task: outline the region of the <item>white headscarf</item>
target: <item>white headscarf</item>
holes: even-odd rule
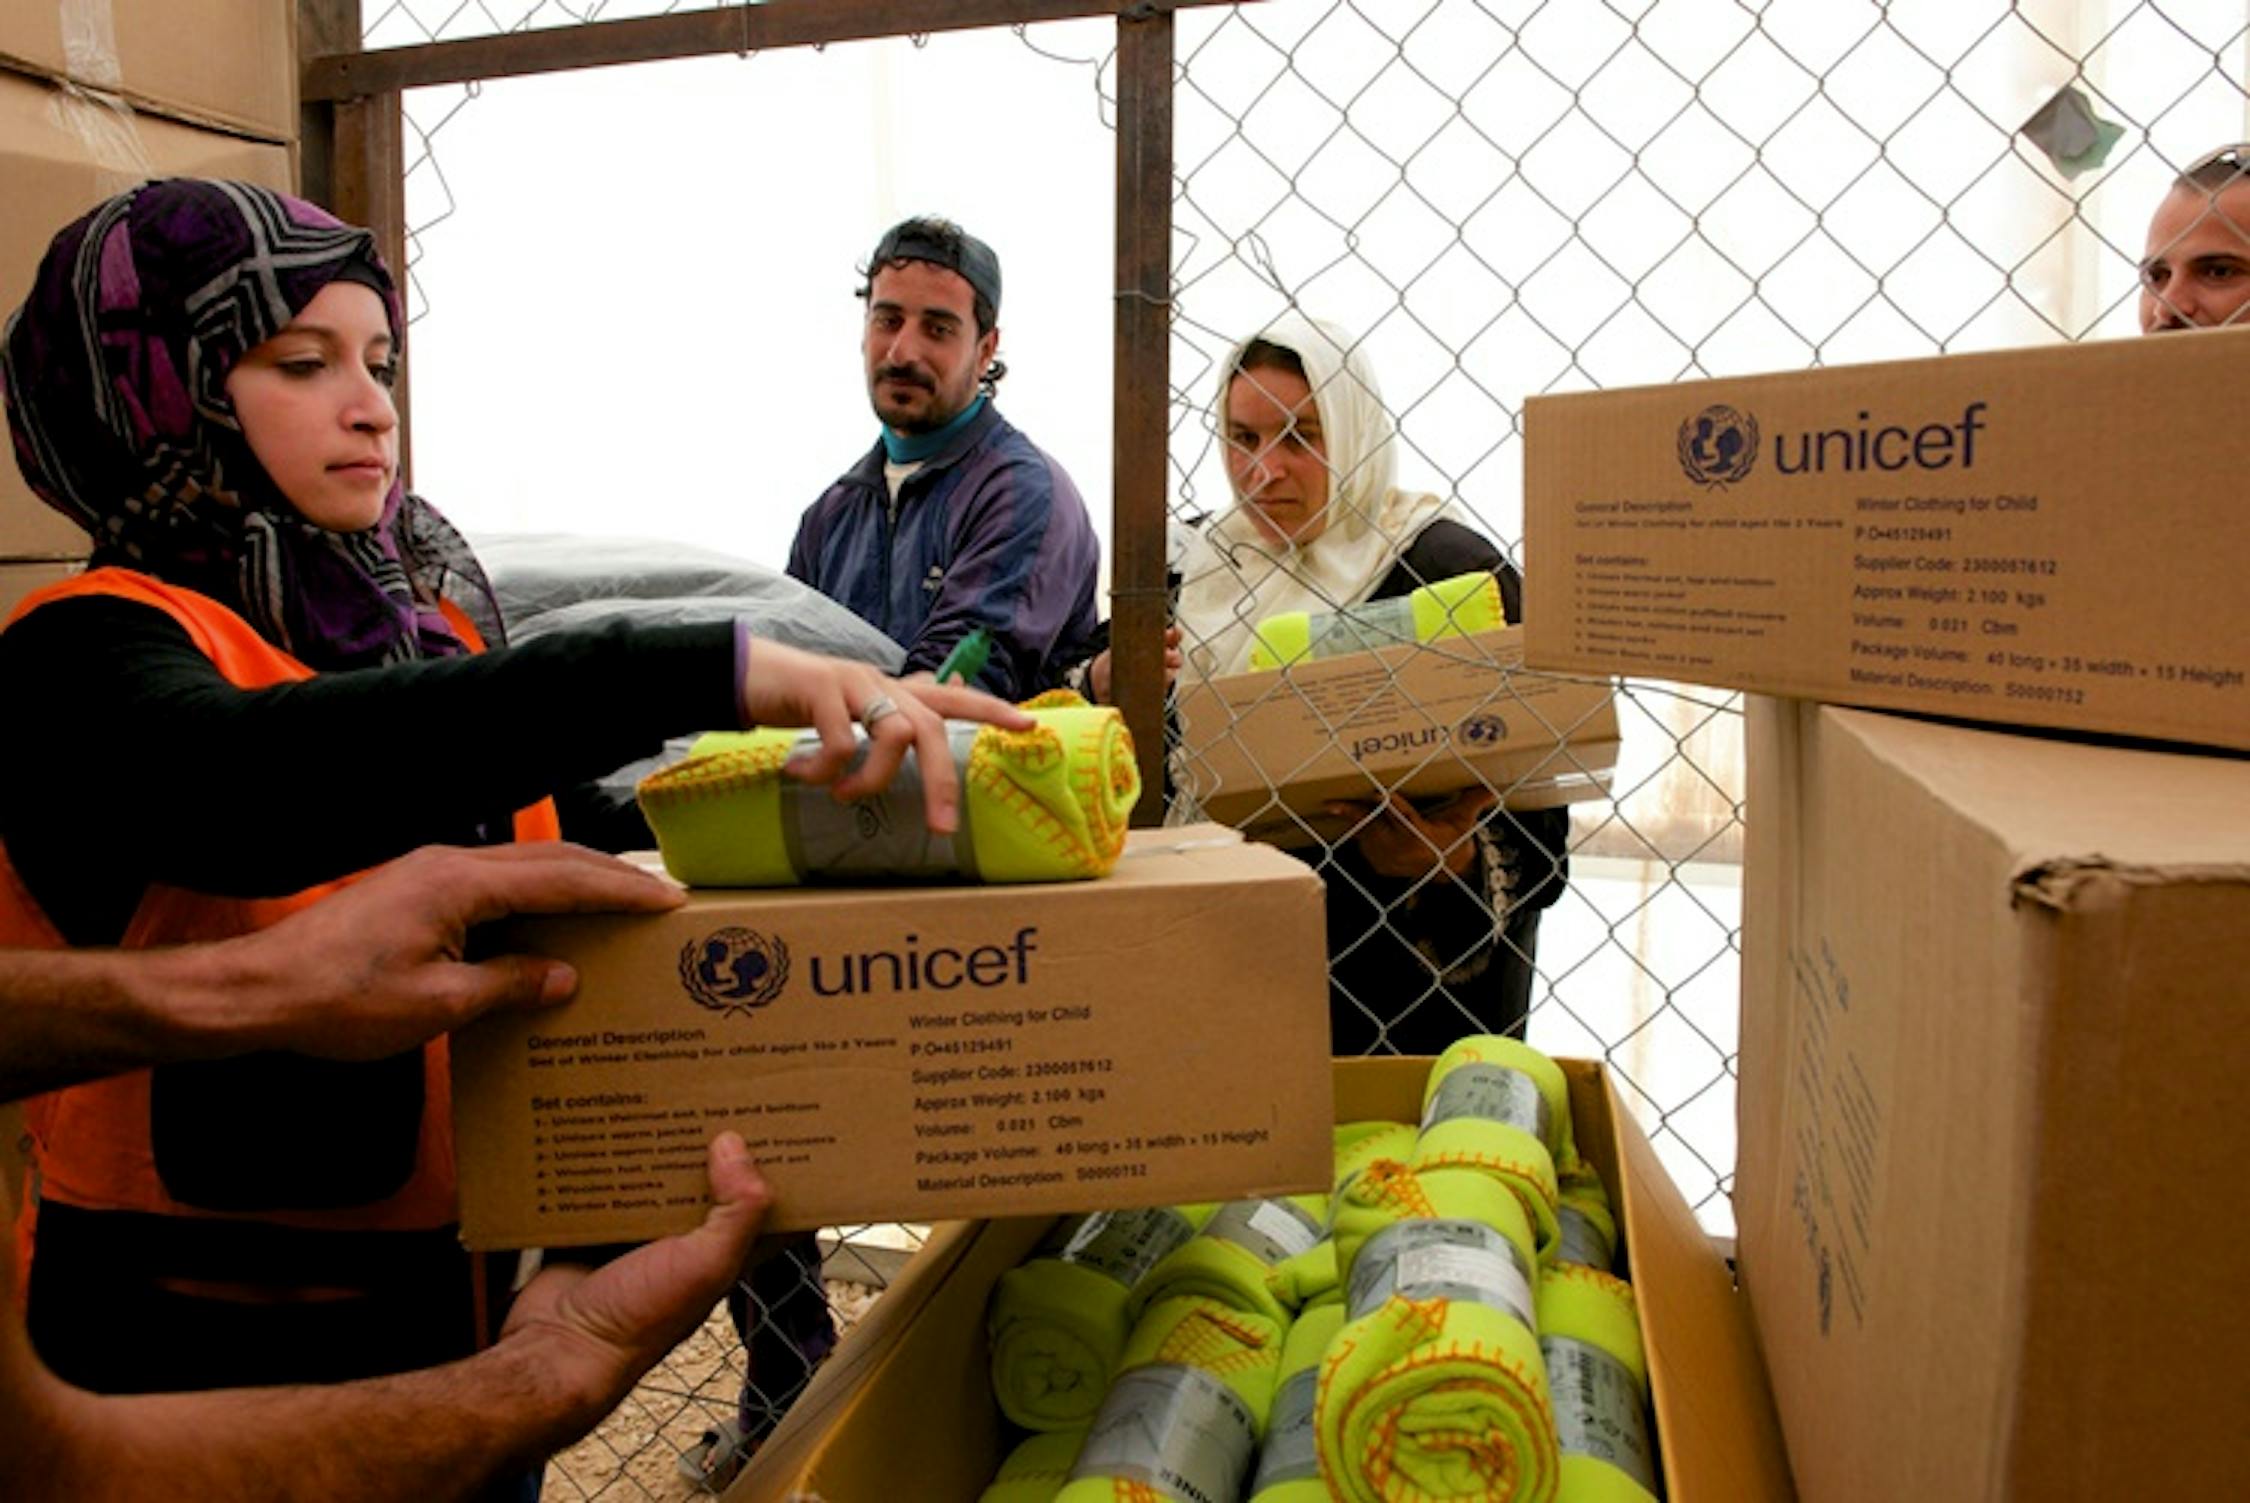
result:
[[[1281,318],[1254,337],[1296,353],[1302,362],[1319,416],[1330,477],[1327,526],[1317,537],[1300,545],[1277,543],[1258,530],[1247,503],[1236,495],[1225,510],[1181,542],[1178,615],[1190,679],[1247,672],[1254,625],[1269,616],[1294,611],[1328,611],[1365,601],[1423,529],[1447,508],[1442,497],[1396,489],[1395,423],[1384,405],[1371,365],[1361,344],[1337,325],[1292,314]],[[1222,362],[1215,410],[1224,442],[1227,394],[1247,339]]]

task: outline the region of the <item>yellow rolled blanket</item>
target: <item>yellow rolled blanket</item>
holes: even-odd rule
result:
[[[1381,1161],[1364,1172],[1337,1205],[1335,1234],[1347,1289],[1347,1322],[1332,1341],[1319,1378],[1316,1419],[1321,1466],[1334,1496],[1352,1503],[1461,1499],[1546,1503],[1554,1498],[1560,1469],[1545,1369],[1531,1325],[1534,1313],[1532,1231],[1521,1202],[1511,1190],[1480,1170],[1452,1168],[1421,1170]]]
[[[1438,580],[1396,598],[1363,602],[1335,612],[1288,612],[1266,617],[1255,624],[1250,663],[1254,672],[1276,668],[1303,660],[1327,658],[1402,643],[1427,642],[1505,627],[1508,623],[1497,577],[1487,570]]]
[[[1505,1186],[1479,1170],[1455,1167],[1418,1169],[1389,1160],[1371,1164],[1336,1202],[1332,1235],[1346,1304],[1355,1319],[1395,1292],[1401,1275],[1399,1236],[1384,1236],[1406,1223],[1443,1223],[1476,1227],[1477,1234],[1459,1233],[1452,1242],[1479,1250],[1461,1255],[1473,1263],[1481,1287],[1487,1286],[1495,1301],[1529,1327],[1535,1321],[1535,1247],[1531,1225],[1518,1198]],[[1405,1242],[1432,1240],[1419,1232]]]
[[[1544,1273],[1538,1291],[1539,1343],[1549,1377],[1560,1456],[1559,1503],[1655,1503],[1658,1465],[1646,1422],[1647,1367],[1631,1286],[1595,1268],[1559,1263]]]
[[[1083,1427],[1092,1419],[1122,1360],[1132,1328],[1127,1306],[1132,1287],[1168,1254],[1191,1239],[1213,1212],[1208,1204],[1095,1213],[1063,1220],[1027,1261],[1003,1274],[995,1285],[986,1313],[994,1395],[1005,1416],[1022,1428],[1043,1431]]]
[[[1066,1482],[1086,1432],[1083,1428],[1033,1434],[1017,1445],[1004,1460],[991,1482],[979,1496],[978,1503],[1051,1503]]]
[[[1339,1124],[1334,1129],[1335,1161],[1332,1188],[1338,1194],[1370,1163],[1384,1159],[1403,1161],[1410,1157],[1418,1133],[1410,1124],[1373,1120]],[[1322,1300],[1341,1297],[1340,1278],[1333,1241],[1324,1240],[1308,1251],[1276,1264],[1267,1277],[1268,1286],[1283,1304],[1300,1310]]]
[[[782,771],[792,756],[818,742],[812,731],[773,728],[708,734],[695,740],[687,757],[644,778],[636,792],[670,874],[691,886],[746,887],[793,885],[817,878],[962,878],[987,883],[1067,880],[1105,875],[1124,849],[1128,815],[1139,795],[1139,774],[1129,733],[1117,711],[1056,690],[1025,703],[1036,724],[1022,732],[966,722],[947,723],[962,792],[960,827],[950,838],[933,835],[925,824],[920,778],[913,753],[881,794],[838,805],[825,789],[797,783]]]
[[[1380,1159],[1404,1161],[1411,1156],[1418,1130],[1413,1124],[1385,1121],[1366,1121],[1337,1125],[1334,1130],[1335,1167],[1331,1191],[1340,1191],[1368,1164]]]
[[[1550,1057],[1517,1039],[1501,1035],[1469,1035],[1455,1041],[1435,1061],[1425,1088],[1422,1130],[1427,1133],[1432,1109],[1442,1097],[1465,1090],[1475,1092],[1448,1110],[1450,1116],[1465,1108],[1514,1122],[1534,1132],[1547,1147],[1559,1172],[1578,1164],[1567,1077]],[[1523,1076],[1538,1092],[1539,1104],[1526,1103],[1519,1085],[1504,1078],[1503,1071]]]
[[[1583,1159],[1558,1174],[1558,1238],[1555,1261],[1583,1265],[1607,1271],[1614,1267],[1617,1238],[1615,1216],[1597,1170]]]
[[[1311,1252],[1324,1238],[1325,1196],[1301,1195],[1270,1199],[1239,1200],[1222,1205],[1194,1237],[1165,1256],[1132,1290],[1127,1314],[1134,1319],[1159,1299],[1199,1295],[1287,1324],[1297,1305],[1285,1296],[1294,1285],[1270,1277],[1278,1265]]]
[[[1250,1503],[1329,1503],[1330,1493],[1319,1471],[1315,1406],[1319,1370],[1330,1343],[1345,1321],[1343,1305],[1331,1302],[1305,1310],[1291,1326],[1285,1339],[1274,1399],[1249,1494]]]
[[[1515,1191],[1534,1224],[1540,1260],[1551,1260],[1558,1237],[1558,1166],[1577,1163],[1570,1122],[1567,1080],[1550,1058],[1515,1039],[1477,1034],[1455,1042],[1435,1061],[1425,1091],[1422,1126],[1411,1161],[1416,1167],[1472,1167],[1492,1175]]]
[[[1120,1372],[1104,1400],[1056,1503],[1147,1503],[1153,1499],[1235,1499],[1241,1496],[1272,1401],[1285,1335],[1282,1324],[1200,1297],[1159,1300],[1136,1323]]]
[[[1302,1310],[1318,1303],[1341,1301],[1341,1289],[1334,1241],[1325,1236],[1305,1252],[1278,1262],[1266,1274],[1266,1286],[1276,1300],[1289,1309]]]

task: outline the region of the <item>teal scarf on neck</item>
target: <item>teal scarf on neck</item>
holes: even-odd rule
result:
[[[919,463],[935,455],[974,420],[986,404],[986,397],[981,393],[964,410],[940,428],[929,432],[901,436],[886,426],[879,431],[887,458],[891,464]]]

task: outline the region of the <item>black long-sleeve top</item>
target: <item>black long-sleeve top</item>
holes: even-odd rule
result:
[[[1326,880],[1334,1044],[1338,1052],[1434,1053],[1465,1033],[1520,1031],[1528,992],[1537,913],[1556,902],[1568,880],[1568,809],[1525,811],[1496,808],[1476,832],[1477,854],[1468,871],[1456,879],[1440,872],[1417,880],[1386,877],[1370,869],[1353,841],[1340,842],[1319,865]],[[1441,518],[1425,527],[1368,598],[1388,600],[1449,577],[1487,571],[1497,574],[1508,621],[1521,622],[1521,576],[1489,540],[1465,525]]]
[[[0,741],[0,839],[26,888],[71,944],[115,944],[148,885],[159,882],[229,896],[281,896],[437,842],[478,844],[505,832],[511,812],[657,750],[666,737],[738,723],[731,624],[655,625],[618,621],[478,654],[325,674],[300,683],[246,691],[228,682],[167,614],[118,597],[79,597],[43,605],[0,634],[0,699],[8,722]]]

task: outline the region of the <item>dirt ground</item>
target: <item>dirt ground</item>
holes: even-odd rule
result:
[[[722,1307],[654,1369],[608,1419],[576,1446],[552,1459],[546,1472],[544,1503],[571,1503],[599,1499],[611,1503],[709,1498],[677,1470],[678,1457],[699,1441],[706,1428],[734,1411],[739,1395],[741,1366],[739,1342]],[[825,1286],[842,1335],[871,1308],[880,1290],[830,1279]]]

